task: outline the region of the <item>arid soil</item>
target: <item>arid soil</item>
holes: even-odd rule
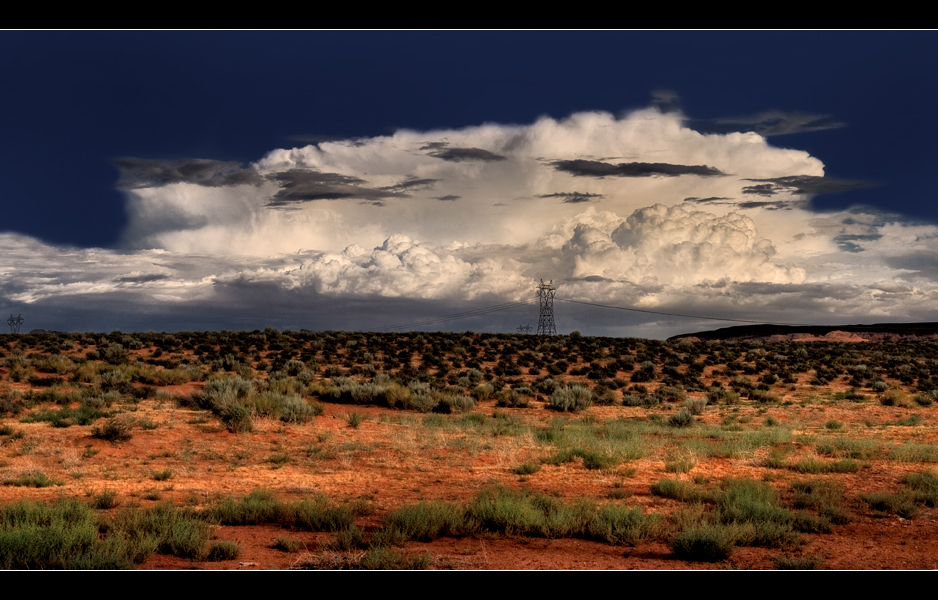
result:
[[[512,435],[483,435],[444,424],[458,415],[432,415],[383,407],[325,403],[325,413],[306,424],[287,424],[275,419],[256,418],[252,433],[230,433],[210,411],[180,406],[173,398],[196,394],[204,382],[160,387],[165,393],[124,406],[138,423],[130,440],[113,443],[91,436],[93,425],[52,426],[47,422],[23,422],[24,414],[0,416],[0,423],[23,434],[0,438],[0,472],[4,481],[39,472],[61,484],[42,488],[0,484],[0,503],[68,497],[86,499],[110,490],[120,503],[111,512],[132,504],[147,507],[166,500],[200,509],[224,497],[242,497],[259,488],[290,501],[320,493],[337,500],[365,499],[374,509],[358,522],[366,531],[379,527],[383,514],[427,499],[464,503],[494,485],[552,495],[567,501],[621,502],[664,515],[680,507],[677,501],[652,495],[650,487],[663,477],[705,483],[728,477],[746,477],[771,482],[783,495],[792,481],[809,477],[793,470],[765,467],[769,450],[761,446],[726,459],[683,449],[676,439],[651,442],[644,456],[608,469],[587,469],[579,459],[563,464],[546,464],[529,476],[514,473],[519,464],[538,461],[550,453],[530,432],[556,420],[647,420],[651,414],[673,415],[677,408],[666,403],[653,408],[596,405],[574,414],[548,410],[545,398],[532,399],[526,408],[497,407],[494,399],[480,400],[474,410],[490,417],[496,411],[531,431]],[[663,540],[628,547],[580,539],[552,539],[486,535],[407,543],[404,552],[432,555],[431,569],[774,569],[778,556],[818,557],[818,569],[938,569],[938,509],[922,505],[910,519],[851,506],[850,521],[825,534],[803,534],[804,544],[793,550],[740,546],[729,560],[714,563],[679,561]],[[842,380],[821,388],[808,384],[811,373],[800,374],[797,383],[773,389],[781,402],[707,406],[693,428],[719,427],[730,418],[745,427],[791,427],[792,438],[785,450],[789,462],[816,457],[816,440],[842,436],[884,444],[938,445],[938,405],[883,406],[868,389],[866,402],[831,401],[832,394],[849,388]],[[142,569],[291,569],[315,560],[328,567],[331,551],[326,549],[331,534],[283,530],[275,526],[221,526],[215,538],[239,542],[242,550],[236,561],[200,562],[157,554],[138,566]],[[878,457],[866,459],[858,472],[816,475],[844,483],[848,500],[866,491],[898,491],[903,474],[935,469],[934,465]],[[301,542],[303,550],[291,554],[274,548],[274,541],[284,536]],[[8,369],[1,370],[7,390],[40,392],[43,388],[7,380]],[[677,455],[693,464],[688,472],[676,473],[666,467]],[[350,425],[348,415],[354,412],[365,418],[356,428]],[[919,417],[914,426],[896,424],[913,413]],[[701,379],[719,378],[708,365]],[[131,359],[151,356],[147,349],[132,354]],[[706,393],[690,392],[689,397],[705,398]],[[334,565],[342,565],[343,556],[334,556]]]

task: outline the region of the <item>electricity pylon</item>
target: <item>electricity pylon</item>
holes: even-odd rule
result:
[[[537,290],[537,294],[540,300],[540,310],[537,335],[556,335],[556,328],[554,320],[553,307],[553,301],[556,290],[552,284],[552,280],[545,284],[541,278],[541,282]]]
[[[12,333],[19,333],[20,327],[24,321],[23,317],[20,315],[14,318],[12,313],[7,321],[8,324]]]

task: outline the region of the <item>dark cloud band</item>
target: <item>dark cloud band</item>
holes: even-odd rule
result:
[[[538,195],[539,198],[561,198],[563,203],[579,203],[590,202],[594,199],[603,198],[602,194],[574,192],[558,192],[560,193],[544,194]]]
[[[174,161],[162,160],[152,160],[127,157],[114,160],[114,165],[121,171],[117,186],[124,189],[135,189],[160,186],[176,183],[189,183],[209,187],[217,187],[243,185],[260,185],[264,180],[255,170],[242,168],[240,163],[205,159],[191,159]]]
[[[429,153],[429,156],[452,162],[477,161],[488,162],[502,161],[507,160],[505,156],[499,155],[483,149],[475,148],[446,148]]]
[[[780,111],[769,111],[754,115],[707,120],[689,120],[685,124],[698,132],[709,133],[754,132],[766,137],[780,135],[811,132],[843,127],[844,123],[837,121],[829,115],[798,113],[788,113]]]
[[[374,201],[391,197],[408,197],[404,193],[382,189],[369,188],[359,185],[367,182],[359,178],[335,173],[324,173],[312,170],[292,169],[292,170],[269,175],[268,179],[279,184],[281,188],[267,204],[271,207],[281,207],[289,203],[323,200],[337,200],[349,198],[370,201]]]
[[[757,185],[747,186],[742,189],[742,193],[768,197],[779,193],[802,194],[830,194],[855,189],[870,187],[874,184],[868,182],[843,180],[817,176],[799,175],[765,179],[745,179],[744,181],[757,182]]]
[[[552,164],[556,170],[566,172],[576,176],[599,177],[638,177],[695,175],[704,177],[725,176],[726,174],[718,169],[704,165],[681,165],[665,163],[644,163],[638,162],[613,164],[596,161],[578,159],[572,160],[555,161]]]

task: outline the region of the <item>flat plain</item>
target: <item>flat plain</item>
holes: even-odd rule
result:
[[[938,340],[929,337],[870,341],[660,341],[626,338],[460,333],[281,332],[271,329],[249,332],[211,332],[9,335],[0,337],[0,568],[274,569],[938,569]]]

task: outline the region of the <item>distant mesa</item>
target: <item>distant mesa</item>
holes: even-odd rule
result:
[[[34,329],[29,332],[29,335],[67,335],[67,332],[39,329]]]
[[[747,340],[782,341],[819,341],[842,342],[882,341],[909,338],[930,337],[938,337],[938,322],[926,322],[922,323],[896,323],[818,326],[752,325],[734,326],[707,331],[683,334],[670,337],[667,341]]]

